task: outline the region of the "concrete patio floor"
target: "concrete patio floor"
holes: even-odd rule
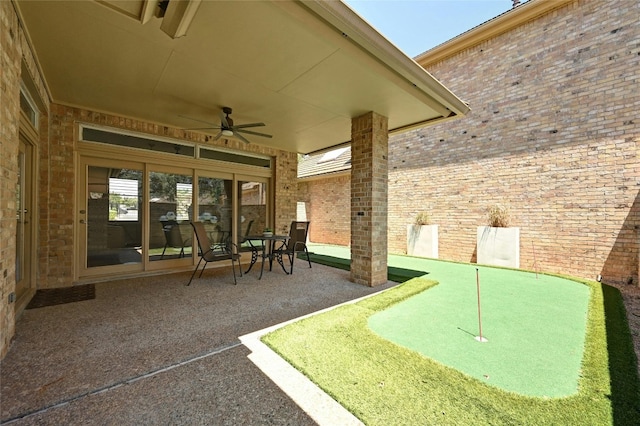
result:
[[[391,287],[395,282],[372,288],[350,283],[349,272],[314,264],[311,270],[304,262],[296,262],[293,275],[287,277],[280,268],[265,273],[262,280],[257,279],[259,271],[252,271],[233,284],[230,269],[208,270],[186,288],[190,272],[98,283],[94,300],[26,310],[17,322],[15,337],[8,353],[0,365],[0,422],[12,424],[186,424],[249,425],[253,424],[312,425],[318,418],[302,409],[251,361],[252,351],[239,341],[239,337],[320,310]]]

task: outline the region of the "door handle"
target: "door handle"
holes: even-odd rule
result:
[[[79,222],[82,224],[86,224],[86,221],[83,219],[82,218]]]

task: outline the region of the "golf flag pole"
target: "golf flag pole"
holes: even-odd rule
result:
[[[476,336],[475,339],[480,342],[485,342],[489,341],[487,339],[483,337],[482,332],[481,308],[481,306],[480,285],[479,274],[479,270],[480,269],[476,268],[477,293],[478,309],[478,314],[479,332],[479,336]]]

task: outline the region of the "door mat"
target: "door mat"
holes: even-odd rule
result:
[[[85,285],[81,285],[69,287],[37,290],[34,296],[25,309],[31,309],[82,301],[95,299],[95,284],[87,284]]]

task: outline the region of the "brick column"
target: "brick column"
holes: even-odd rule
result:
[[[351,281],[372,287],[387,282],[387,225],[388,199],[387,195],[388,179],[388,121],[386,117],[371,112],[352,119],[352,135],[351,199]]]
[[[297,205],[297,156],[295,152],[282,151],[278,151],[275,160],[275,169],[274,174],[275,186],[275,224],[275,233],[288,235],[291,222],[296,219]]]

